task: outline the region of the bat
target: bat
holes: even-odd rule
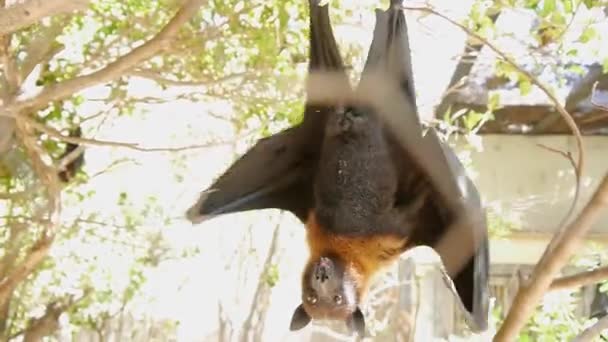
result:
[[[370,283],[380,271],[394,262],[404,252],[417,246],[428,245],[438,253],[444,266],[442,270],[446,283],[458,299],[468,325],[476,332],[487,329],[489,248],[485,215],[478,192],[453,151],[430,129],[424,134],[417,112],[407,28],[400,1],[393,1],[387,10],[377,10],[374,35],[360,81],[355,90],[350,86],[331,26],[327,5],[319,6],[315,0],[310,0],[310,33],[309,82],[303,122],[259,141],[222,174],[185,214],[192,223],[199,223],[218,215],[250,210],[274,208],[290,211],[306,225],[310,256],[302,275],[301,303],[293,312],[290,329],[298,331],[314,319],[343,320],[349,328],[363,336],[365,332],[365,320],[360,307]]]

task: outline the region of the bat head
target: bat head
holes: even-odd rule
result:
[[[333,137],[362,136],[374,131],[370,126],[375,125],[377,121],[369,109],[348,106],[350,107],[337,107],[334,112],[328,115],[326,125],[325,133],[326,137]]]
[[[302,302],[294,311],[291,322],[290,331],[299,330],[306,326],[313,319],[328,320],[343,320],[349,329],[363,336],[365,331],[365,323],[363,314],[358,305],[359,303],[361,290],[356,277],[340,259],[330,256],[323,256],[315,260],[311,260],[305,268],[302,280]]]

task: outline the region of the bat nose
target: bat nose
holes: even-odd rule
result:
[[[323,283],[329,279],[331,274],[331,262],[328,258],[322,257],[315,271],[315,279],[322,284]]]
[[[317,270],[316,275],[315,273],[316,280],[320,282],[320,283],[324,283],[325,281],[329,279],[329,272],[327,267],[322,265],[320,265]]]

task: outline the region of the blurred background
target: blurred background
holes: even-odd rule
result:
[[[303,226],[291,214],[268,210],[223,216],[195,226],[184,220],[185,211],[208,185],[258,139],[296,124],[302,117],[308,50],[308,1],[296,0],[265,1],[207,0],[170,39],[154,39],[186,0],[58,0],[28,8],[38,1],[0,0],[0,263],[0,341],[354,341],[340,325],[315,324],[295,334],[288,330],[291,314],[300,301],[300,273],[307,257]],[[491,241],[491,327],[484,335],[471,335],[453,298],[438,275],[436,254],[426,247],[410,251],[375,284],[364,308],[373,341],[490,340],[520,282],[528,276],[574,198],[574,172],[567,158],[542,148],[538,144],[566,151],[574,149],[574,138],[544,93],[484,45],[440,17],[406,9],[419,111],[425,124],[435,127],[456,151],[480,191],[487,209]],[[431,6],[482,36],[516,60],[520,66],[549,86],[570,112],[584,135],[587,161],[580,203],[584,204],[608,167],[608,104],[608,3],[594,0],[434,0],[427,3],[404,1],[407,7]],[[607,285],[597,284],[549,291],[518,341],[566,341],[607,313]],[[334,31],[353,81],[357,81],[371,41],[376,8],[386,8],[388,1],[329,1]],[[584,247],[563,271],[564,275],[605,265],[608,224],[607,216],[594,227]],[[57,211],[49,193],[61,194],[61,212]],[[59,186],[48,177],[61,169]]]

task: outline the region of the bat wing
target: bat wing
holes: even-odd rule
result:
[[[435,150],[436,164],[444,174],[445,180],[452,183],[450,188],[453,192],[446,194],[450,197],[445,199],[438,195],[435,203],[443,203],[446,207],[442,222],[438,225],[439,229],[432,234],[422,231],[428,227],[421,227],[418,236],[418,240],[411,243],[431,246],[439,254],[445,267],[442,271],[448,288],[458,296],[462,308],[468,313],[465,318],[472,330],[478,332],[486,330],[488,325],[489,303],[489,245],[485,212],[482,206],[479,194],[474,184],[467,176],[464,168],[451,148],[439,140],[434,130],[430,129],[424,138],[430,149]]]
[[[368,79],[368,75],[378,71],[389,72],[396,80],[399,84],[401,90],[413,108],[417,107],[408,35],[407,26],[401,7],[402,1],[398,0],[391,0],[389,9],[384,11],[376,9],[376,23],[373,34],[373,37],[365,64],[362,72],[361,83],[364,83]],[[415,119],[415,127],[420,129],[420,122],[417,111],[414,111],[413,116]]]
[[[425,224],[419,225],[409,232],[412,245],[428,245],[438,253],[444,266],[443,270],[448,286],[459,299],[470,327],[475,331],[487,330],[488,309],[488,284],[489,262],[487,227],[479,195],[475,186],[466,175],[464,168],[450,147],[441,142],[432,128],[424,136],[417,111],[411,65],[411,58],[405,17],[400,7],[401,1],[392,0],[390,9],[375,12],[377,21],[371,46],[358,90],[363,94],[376,93],[367,97],[387,122],[387,135],[394,148],[402,185],[398,196],[413,197],[411,177],[417,173],[429,183],[432,189],[432,200],[423,207],[418,214],[422,217]],[[381,71],[382,78],[374,78],[373,73]]]
[[[203,191],[198,200],[187,212],[186,216],[192,223],[198,223],[215,216],[224,214],[259,209],[276,208],[290,211],[304,221],[308,210],[312,203],[312,194],[310,162],[303,157],[298,131],[299,126],[260,140],[248,151],[228,168],[207,190]]]
[[[303,123],[259,141],[224,172],[208,189],[203,191],[195,204],[187,210],[186,216],[192,223],[199,223],[207,219],[218,215],[257,209],[276,208],[289,211],[305,222],[307,213],[314,206],[312,178],[321,146],[326,115],[333,109],[328,106],[313,106],[306,103]],[[343,64],[331,26],[327,5],[318,7],[316,0],[310,0],[310,50],[309,71],[329,71],[341,73],[347,83]]]

